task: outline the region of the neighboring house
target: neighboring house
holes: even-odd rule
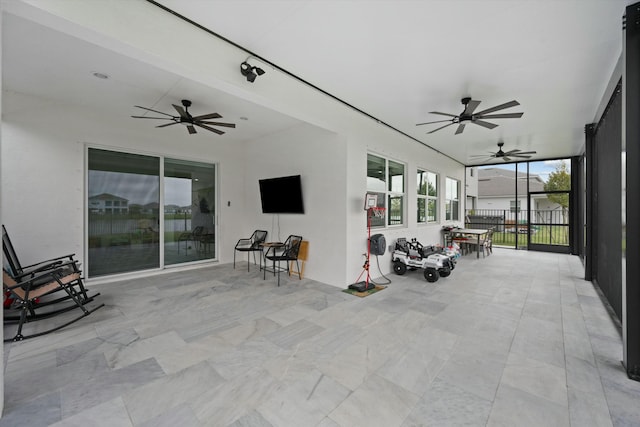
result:
[[[474,210],[478,208],[477,204],[478,202],[478,167],[468,167],[466,170],[466,181],[465,185],[466,189],[466,210]]]
[[[128,199],[117,196],[107,193],[103,193],[88,198],[89,212],[91,213],[106,214],[124,214],[128,213]]]
[[[477,169],[478,175],[478,197],[475,214],[486,216],[501,216],[507,219],[522,221],[527,220],[527,198],[528,192],[543,192],[545,181],[536,174],[529,174],[529,180],[527,189],[527,172],[520,172],[494,167]],[[562,212],[562,207],[558,204],[550,201],[545,194],[531,194],[531,206],[532,212],[536,217],[535,222],[544,222],[548,212]]]

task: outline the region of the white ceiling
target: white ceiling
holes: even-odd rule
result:
[[[291,73],[422,142],[468,165],[471,155],[495,151],[498,140],[505,141],[505,149],[537,150],[536,158],[556,158],[579,154],[584,140],[584,125],[593,121],[622,50],[622,17],[625,7],[635,0],[425,0],[421,1],[269,0],[160,0],[163,5],[230,40],[272,64]],[[214,99],[216,104],[193,105],[193,115],[219,111],[230,121],[243,124],[225,136],[236,140],[249,139],[295,125],[297,120],[215,90],[11,15],[3,23],[3,89],[36,94],[62,102],[82,104],[127,117],[138,112],[130,106],[142,105],[169,112],[166,107],[182,98]],[[521,105],[501,112],[525,112],[521,119],[493,119],[499,126],[492,130],[469,124],[462,135],[454,135],[456,125],[428,135],[438,125],[414,126],[421,122],[444,119],[428,112],[461,113],[460,99],[466,95],[482,102],[478,111],[516,99]],[[90,71],[117,70],[108,89],[101,87],[102,82],[90,76]],[[255,84],[269,85],[269,72],[257,79]],[[251,118],[241,123],[240,116]]]

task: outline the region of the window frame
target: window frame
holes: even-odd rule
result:
[[[439,223],[440,217],[438,210],[439,202],[439,183],[440,179],[439,174],[428,169],[418,167],[416,170],[417,186],[416,191],[417,199],[416,222],[419,224],[432,224]],[[428,189],[424,194],[420,194],[421,187],[420,178],[421,173],[425,175],[427,184],[430,182],[429,177],[431,174],[435,179],[435,196],[429,194]],[[429,206],[430,202],[435,203],[434,220],[429,220]],[[420,208],[421,200],[424,200],[424,210],[425,214],[424,221],[421,220],[420,215]]]
[[[445,219],[448,221],[460,221],[460,208],[461,186],[461,180],[447,176],[445,180]],[[456,193],[455,198],[450,198],[449,183],[451,181],[456,183]],[[456,202],[458,208],[454,210],[451,208],[452,202]]]
[[[371,228],[378,228],[376,229],[402,227],[406,226],[407,182],[407,163],[371,152],[367,152],[367,180],[366,187],[367,193],[378,194],[377,206],[385,208],[384,218],[380,219],[375,217],[371,218]],[[384,190],[370,186],[369,178],[376,178],[369,175],[369,168],[371,157],[373,157],[384,162]],[[393,220],[398,222],[391,224],[391,208],[392,200],[400,199],[400,218]],[[401,181],[402,191],[393,188],[394,184],[392,177],[401,175],[391,175],[391,168],[402,168]]]

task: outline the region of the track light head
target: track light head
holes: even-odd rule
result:
[[[254,82],[257,76],[262,75],[266,72],[258,67],[252,66],[245,61],[240,64],[240,70],[242,75],[246,77],[247,81]]]

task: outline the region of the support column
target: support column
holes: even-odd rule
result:
[[[626,7],[626,29],[624,33],[623,101],[622,162],[622,205],[623,209],[622,224],[622,255],[623,317],[623,362],[629,378],[640,382],[640,311],[637,306],[640,302],[640,233],[640,120],[636,119],[640,116],[640,2]],[[632,236],[628,240],[625,236]]]
[[[595,252],[594,247],[594,241],[596,234],[596,228],[594,220],[595,208],[594,204],[596,195],[594,186],[597,169],[596,159],[594,155],[595,133],[596,124],[587,124],[585,127],[585,142],[586,174],[585,190],[586,194],[585,207],[585,225],[586,241],[584,257],[585,273],[585,280],[592,281],[594,277],[594,271],[595,261],[594,256]]]

